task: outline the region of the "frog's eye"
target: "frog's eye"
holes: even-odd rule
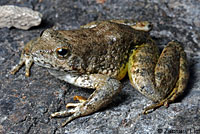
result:
[[[56,51],[59,56],[64,57],[67,55],[68,51],[67,49],[63,48],[57,48]]]

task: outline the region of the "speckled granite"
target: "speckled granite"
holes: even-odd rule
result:
[[[43,23],[38,27],[34,27],[27,31],[11,28],[12,29],[4,28],[0,29],[0,134],[22,134],[26,133],[35,134],[65,134],[132,134],[172,133],[200,133],[200,40],[200,16],[200,2],[197,0],[161,0],[151,0],[147,2],[146,0],[108,0],[103,4],[99,4],[94,0],[80,0],[76,1],[68,0],[17,0],[16,2],[7,0],[1,0],[0,5],[5,5],[10,4],[29,7],[43,14]],[[13,76],[8,73],[11,68],[18,62],[21,51],[26,42],[39,35],[42,30],[53,26],[57,29],[73,29],[77,28],[81,25],[94,20],[117,19],[125,19],[145,20],[151,21],[154,25],[151,35],[162,49],[164,44],[172,40],[177,40],[183,44],[187,53],[190,64],[190,78],[188,86],[185,92],[175,103],[171,104],[168,108],[162,107],[147,115],[139,115],[144,107],[152,103],[151,101],[147,99],[133,88],[131,86],[127,77],[122,82],[124,86],[120,96],[117,96],[111,105],[91,115],[74,120],[65,127],[61,129],[60,124],[66,119],[60,118],[50,120],[49,115],[53,112],[64,109],[66,103],[71,102],[74,95],[89,96],[93,91],[75,87],[57,79],[50,75],[46,69],[37,66],[33,66],[31,71],[32,75],[28,78],[25,77],[23,69]]]
[[[2,5],[4,6],[0,6],[0,28],[4,28],[5,27],[9,28],[14,27],[19,29],[28,30],[30,27],[37,26],[41,23],[42,19],[42,14],[29,8],[25,7],[21,7],[13,5]]]

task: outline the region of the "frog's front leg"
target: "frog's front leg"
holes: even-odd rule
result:
[[[30,53],[31,50],[33,45],[34,45],[34,42],[38,39],[34,39],[30,41],[29,41],[24,48],[21,54],[21,56],[18,64],[14,66],[10,72],[11,74],[15,74],[25,63],[25,76],[29,77],[30,75],[30,69],[34,61],[32,55]]]
[[[113,78],[103,75],[99,74],[83,75],[64,74],[63,72],[50,71],[51,74],[59,78],[59,79],[67,81],[67,82],[80,87],[88,88],[92,88],[96,89],[90,96],[87,100],[79,96],[74,97],[81,102],[76,104],[74,103],[68,103],[66,106],[67,109],[64,111],[58,112],[51,114],[51,117],[55,117],[66,116],[72,115],[61,125],[64,126],[68,123],[74,119],[79,117],[88,115],[97,111],[101,108],[104,107],[111,102],[114,97],[119,93],[121,89],[121,82]],[[71,109],[68,108],[71,107],[75,107]]]
[[[173,101],[183,92],[186,87],[189,75],[187,62],[185,53],[181,45],[176,42],[171,42],[165,47],[160,56],[158,49],[153,43],[143,44],[140,46],[136,47],[136,49],[133,53],[129,60],[128,71],[130,80],[132,85],[139,91],[147,97],[158,103],[145,108],[144,113],[148,113],[150,110],[154,109],[163,105],[168,105],[168,103]]]

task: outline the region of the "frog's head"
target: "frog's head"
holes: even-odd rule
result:
[[[63,39],[59,32],[51,29],[48,29],[44,31],[38,39],[33,42],[34,43],[32,46],[31,53],[33,57],[35,63],[48,68],[57,70],[61,71],[74,72],[83,73],[84,71],[83,61],[81,57],[76,54],[72,51],[71,46],[66,39]]]

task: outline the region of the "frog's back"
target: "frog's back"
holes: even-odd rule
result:
[[[136,45],[140,44],[145,41],[148,36],[148,33],[146,32],[141,31],[137,31],[128,26],[120,24],[105,21],[100,23],[96,26],[92,28],[85,28],[77,30],[65,31],[58,31],[61,33],[68,43],[71,53],[78,56],[79,57],[81,57],[83,61],[82,68],[87,73],[99,73],[106,74],[110,76],[115,77],[119,74],[120,68],[126,64],[128,60],[128,58],[132,48]]]

